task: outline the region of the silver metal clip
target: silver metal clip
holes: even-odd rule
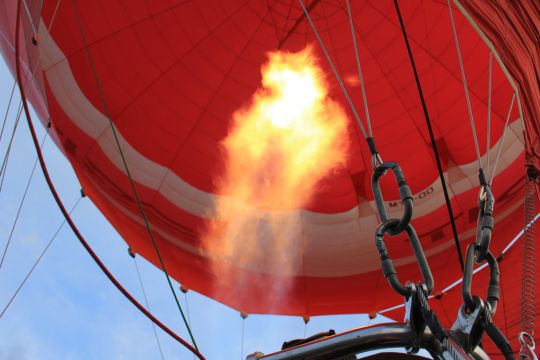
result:
[[[523,360],[538,360],[538,358],[534,351],[535,347],[535,343],[533,338],[532,337],[532,336],[525,332],[521,332],[518,337],[521,347],[519,354],[519,358]]]

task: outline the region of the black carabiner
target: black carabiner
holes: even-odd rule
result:
[[[489,250],[486,255],[486,260],[488,263],[490,270],[490,277],[489,284],[487,292],[486,302],[490,305],[490,311],[493,316],[496,312],[500,294],[499,281],[500,275],[499,268],[497,260]]]
[[[404,211],[400,220],[395,224],[393,228],[386,230],[389,234],[394,235],[398,234],[405,230],[409,224],[413,213],[413,197],[410,189],[406,182],[402,171],[398,164],[394,162],[384,162],[374,169],[372,177],[372,189],[379,216],[382,222],[388,221],[388,219],[383,197],[379,182],[381,177],[385,174],[387,170],[392,170],[399,188],[400,198],[404,207]]]
[[[494,197],[489,185],[485,184],[481,188],[479,196],[479,213],[477,225],[476,254],[475,262],[479,264],[485,260],[488,252],[494,226],[493,210],[494,206]]]
[[[408,298],[411,294],[411,288],[403,285],[399,280],[392,260],[389,255],[384,239],[385,234],[389,234],[392,235],[391,231],[396,228],[396,227],[400,221],[399,219],[389,219],[380,224],[375,231],[375,242],[380,255],[381,265],[384,274],[393,289],[401,295]],[[408,223],[405,228],[411,243],[411,245],[425,285],[429,296],[432,292],[434,284],[433,278],[427,261],[419,239],[412,225]]]
[[[469,310],[474,310],[476,306],[471,290],[472,286],[473,267],[475,260],[475,254],[477,254],[476,246],[471,244],[467,247],[466,260],[463,274],[462,293],[463,302]],[[496,311],[500,293],[499,282],[500,273],[497,261],[490,251],[487,251],[485,258],[490,269],[490,274],[489,285],[488,287],[486,301],[489,305],[489,310],[491,315],[494,315]]]
[[[475,254],[475,246],[470,244],[467,248],[465,264],[463,272],[462,293],[462,298],[465,305],[467,309],[471,311],[475,309],[476,305],[472,295],[471,286],[472,288],[472,282],[473,270]]]

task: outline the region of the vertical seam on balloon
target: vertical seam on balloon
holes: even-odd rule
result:
[[[187,51],[179,58],[167,69],[159,76],[153,80],[151,84],[146,87],[144,91],[137,95],[131,102],[127,104],[125,108],[119,111],[119,114],[122,114],[126,108],[136,101],[161,79],[167,74],[185,58],[189,54],[199,45],[202,41],[207,39],[207,37],[224,24],[225,24],[228,19],[235,15],[241,10],[242,10],[249,0],[247,0],[237,9],[229,16],[209,32],[206,36],[201,39]],[[106,134],[108,128],[104,128],[100,135],[96,137],[96,141],[94,144],[99,142],[99,139]],[[93,144],[87,151],[85,155],[89,153],[93,149]],[[182,96],[192,102],[192,100],[184,95]],[[200,110],[204,112],[204,109]]]
[[[278,0],[274,0],[272,4],[270,4],[269,0],[266,0],[266,5],[269,15],[270,13],[270,17],[272,24],[272,28],[273,26],[275,36],[277,41],[279,42],[280,35],[279,33],[279,29],[272,13],[271,10],[275,5],[277,1]],[[262,23],[264,20],[264,16],[261,20]]]
[[[159,185],[156,191],[156,194],[151,201],[152,204],[155,200],[156,196],[159,192],[166,178],[171,171],[171,167],[175,165],[174,164],[182,152],[197,126],[199,125],[202,119],[207,112],[210,105],[215,99],[217,95],[217,90],[223,86],[227,80],[227,76],[234,68],[238,63],[240,56],[237,56],[235,61],[231,65],[225,74],[223,74],[223,78],[210,98],[202,109],[200,114],[190,128],[185,137],[183,143],[179,147],[174,157],[161,180]],[[261,21],[254,32],[252,34],[250,38],[248,38],[244,46],[241,50],[239,54],[243,54],[259,30],[263,23],[263,21]],[[269,11],[268,10],[264,18],[268,15]]]
[[[282,29],[279,29],[284,33],[285,33],[289,30],[287,30],[288,27],[291,14],[294,7],[294,1],[289,1],[289,5],[285,19],[284,24]],[[279,42],[277,46],[279,50],[280,45]],[[283,36],[282,39],[284,38]],[[281,43],[281,40],[280,41]]]
[[[290,37],[298,27],[301,23],[304,23],[305,30],[303,35],[307,35],[307,23],[303,21],[306,17],[306,13],[302,13],[296,20],[292,27],[288,30],[284,37],[280,40],[278,45],[277,47],[279,51],[282,47],[283,47],[285,43]],[[320,2],[320,0],[313,0],[311,4],[308,5],[308,11],[310,11],[314,9]],[[305,41],[307,44],[307,36],[306,37]],[[292,0],[291,2],[291,8],[292,6]]]

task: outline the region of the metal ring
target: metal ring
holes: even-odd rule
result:
[[[519,341],[522,346],[526,346],[533,350],[535,349],[535,344],[534,340],[532,336],[526,332],[520,332],[518,336],[518,339]]]
[[[467,248],[466,255],[465,264],[463,272],[462,291],[462,298],[465,305],[469,310],[474,310],[476,305],[473,298],[471,290],[472,284],[473,267],[475,255],[475,246],[471,244]]]
[[[372,164],[373,170],[375,170],[384,163],[381,157],[378,153],[376,153],[372,155]]]
[[[494,197],[489,185],[483,185],[480,189],[478,201],[479,213],[477,224],[477,230],[476,247],[475,251],[476,257],[475,261],[478,265],[485,260],[488,252],[494,225],[493,213],[494,203]]]
[[[413,198],[409,187],[406,182],[401,169],[397,163],[393,162],[386,162],[379,165],[374,171],[372,177],[372,189],[377,207],[377,210],[381,221],[385,222],[388,218],[382,193],[379,182],[381,177],[386,174],[387,170],[392,170],[393,172],[399,188],[400,198],[404,206],[404,210],[401,218],[397,224],[388,232],[392,235],[396,235],[404,231],[408,225],[412,217],[413,209]]]
[[[477,247],[473,244],[470,244],[467,248],[464,270],[463,270],[462,293],[462,298],[465,305],[469,310],[473,310],[476,306],[471,290],[472,286],[472,282],[474,262]],[[489,306],[491,315],[494,315],[497,309],[497,305],[499,300],[499,267],[496,259],[488,249],[485,257],[488,263],[490,270],[489,286],[487,291],[486,302]]]
[[[375,238],[381,261],[381,265],[385,276],[393,289],[400,294],[407,297],[410,296],[411,290],[400,282],[398,277],[392,260],[388,253],[384,239],[385,234],[391,234],[392,229],[399,223],[400,219],[389,219],[378,226],[375,232]],[[434,285],[433,277],[419,239],[411,223],[408,223],[405,229],[409,238],[411,245],[425,285],[427,290],[428,296],[432,292]]]

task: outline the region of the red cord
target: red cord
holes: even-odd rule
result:
[[[21,74],[20,53],[19,45],[20,27],[22,0],[18,0],[15,36],[16,73],[23,105],[28,124],[38,157],[41,168],[48,186],[57,204],[70,227],[84,248],[107,277],[120,292],[141,312],[164,331],[194,354],[201,360],[205,360],[204,356],[185,340],[172,331],[145,308],[127,291],[113,275],[92,249],[80,232],[62,202],[49,175],[39,144],[31,118]]]

